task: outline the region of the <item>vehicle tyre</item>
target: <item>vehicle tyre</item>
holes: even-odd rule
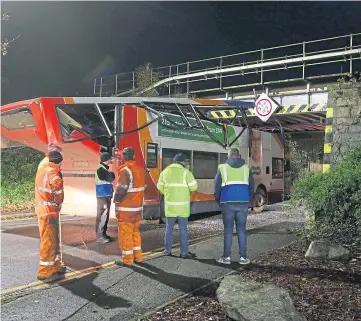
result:
[[[265,206],[267,203],[267,198],[266,193],[263,188],[257,188],[254,198],[254,204],[253,211],[256,213],[260,213],[264,210]]]

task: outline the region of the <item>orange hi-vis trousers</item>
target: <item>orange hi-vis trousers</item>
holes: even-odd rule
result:
[[[119,246],[122,252],[122,263],[131,265],[135,262],[141,262],[142,260],[141,237],[139,227],[140,222],[128,222],[118,221],[118,238]]]
[[[62,262],[60,260],[60,253],[59,230],[59,215],[39,215],[41,213],[37,213],[38,215],[38,219],[40,236],[40,259],[38,272],[38,276],[43,277],[49,277],[53,274],[59,271],[62,266]]]

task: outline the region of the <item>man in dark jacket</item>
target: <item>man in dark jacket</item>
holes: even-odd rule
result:
[[[113,195],[113,182],[115,178],[115,174],[113,172],[109,171],[109,167],[112,161],[112,156],[108,153],[101,153],[101,161],[96,171],[96,186],[97,208],[96,228],[97,242],[103,243],[107,243],[110,241],[110,237],[106,234],[110,211],[112,197]]]
[[[217,202],[220,206],[222,214],[224,229],[224,247],[223,256],[217,262],[230,265],[231,261],[230,257],[231,253],[232,241],[234,222],[236,222],[236,227],[238,239],[240,257],[239,264],[247,264],[251,261],[247,258],[246,247],[246,223],[248,212],[248,206],[253,197],[254,189],[254,181],[252,173],[245,161],[241,156],[237,148],[231,148],[228,153],[228,159],[225,164],[219,165],[217,173],[214,180],[214,194]]]

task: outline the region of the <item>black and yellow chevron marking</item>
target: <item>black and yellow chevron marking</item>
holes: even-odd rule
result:
[[[323,166],[323,173],[326,173],[330,171],[331,163],[332,144],[333,140],[333,107],[328,107],[326,112],[325,133],[324,149]]]
[[[322,112],[327,110],[327,105],[325,104],[308,104],[304,105],[287,105],[282,107],[276,114],[291,114],[311,112]],[[217,111],[213,111],[209,113],[213,118],[218,119],[223,119],[234,118],[236,114],[236,110],[221,110]],[[255,116],[255,113],[253,109],[249,109],[245,111],[247,116]]]

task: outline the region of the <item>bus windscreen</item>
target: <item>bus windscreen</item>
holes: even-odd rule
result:
[[[59,105],[56,105],[57,114],[61,128],[61,132],[64,143],[78,141],[86,139],[93,139],[104,136],[109,138],[109,134],[98,112],[95,104],[63,104]]]

